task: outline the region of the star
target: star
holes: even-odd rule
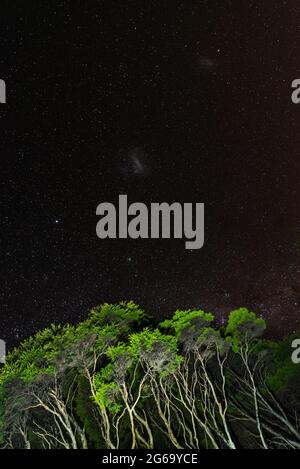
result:
[[[300,30],[294,20],[294,12],[278,5],[287,1],[277,2],[264,25],[264,5],[255,10],[250,4],[242,11],[212,0],[193,7],[189,16],[172,3],[172,21],[162,22],[159,10],[140,7],[138,13],[124,2],[124,13],[116,16],[115,28],[107,29],[113,9],[109,4],[89,9],[76,21],[61,1],[59,17],[67,19],[68,27],[56,30],[62,56],[71,56],[75,65],[71,75],[68,61],[57,60],[52,40],[54,23],[48,8],[39,8],[37,19],[47,30],[28,30],[27,9],[19,11],[24,20],[17,23],[17,34],[12,22],[5,27],[5,53],[1,59],[1,69],[16,105],[9,117],[5,106],[0,107],[0,117],[4,135],[0,142],[1,159],[5,159],[0,184],[4,207],[0,223],[4,242],[0,299],[2,307],[0,333],[15,343],[13,328],[16,323],[23,324],[20,339],[53,322],[76,322],[92,307],[107,301],[116,302],[120,297],[140,302],[147,312],[162,318],[183,305],[188,308],[196,302],[199,308],[211,310],[248,305],[268,314],[271,330],[283,335],[298,327],[300,296],[298,291],[300,244],[290,249],[288,244],[300,239],[297,201],[300,197],[300,188],[297,182],[297,122],[299,110],[290,105],[290,79],[297,78],[297,58],[289,50],[296,50]],[[187,251],[177,241],[143,240],[98,241],[95,232],[95,205],[101,202],[116,203],[119,194],[127,194],[130,203],[203,202],[207,204],[205,249]],[[22,55],[32,57],[34,72],[11,59],[20,54],[16,37],[22,37]],[[266,34],[274,38],[266,51],[261,42]],[[286,126],[282,127],[278,115],[283,108]],[[279,295],[278,291],[290,284],[294,289]],[[282,325],[278,318],[283,314],[288,317]],[[53,67],[60,69],[54,79]],[[148,60],[140,60],[142,50]],[[256,21],[253,35],[252,14]],[[283,16],[288,28],[282,29]]]

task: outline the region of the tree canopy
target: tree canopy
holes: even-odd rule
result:
[[[6,364],[0,369],[0,441],[3,448],[62,448],[66,449],[109,448],[216,448],[300,448],[300,436],[297,422],[300,409],[299,388],[300,367],[291,361],[291,338],[276,342],[264,339],[263,335],[267,326],[264,319],[244,307],[231,312],[226,325],[220,325],[212,313],[199,310],[176,311],[171,318],[158,323],[151,318],[135,302],[122,302],[118,304],[105,304],[93,309],[85,320],[76,325],[52,325],[26,340],[8,354]]]

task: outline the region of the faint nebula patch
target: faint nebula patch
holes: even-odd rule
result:
[[[150,166],[148,161],[147,156],[142,148],[137,147],[124,150],[126,151],[122,150],[120,156],[120,163],[119,169],[124,179],[143,178],[147,177],[150,173]]]
[[[200,57],[198,61],[198,66],[199,70],[206,71],[214,71],[217,67],[218,65],[216,60],[212,58],[206,57]]]

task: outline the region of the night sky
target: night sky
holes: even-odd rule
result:
[[[268,318],[270,335],[281,336],[300,328],[300,212],[300,107],[291,103],[291,82],[300,76],[300,6],[298,0],[216,1],[99,0],[77,1],[62,0],[47,2],[2,2],[0,20],[0,76],[7,84],[7,105],[0,105],[1,217],[0,337],[12,345],[50,323],[76,322],[84,318],[91,307],[102,303],[130,299],[139,303],[158,319],[179,308],[197,307],[216,312],[221,321],[235,307],[245,306],[253,308]],[[117,203],[119,194],[127,194],[130,202],[202,202],[206,203],[205,246],[200,250],[187,251],[182,240],[99,240],[96,235],[96,207],[101,201]]]

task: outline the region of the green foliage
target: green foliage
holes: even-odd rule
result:
[[[235,310],[230,313],[228,323],[226,329],[226,335],[228,336],[228,340],[231,340],[234,352],[237,352],[241,344],[245,342],[250,342],[255,339],[261,336],[266,328],[266,324],[265,320],[259,317],[254,313],[245,308],[242,308]]]
[[[130,349],[132,355],[135,359],[139,358],[145,362],[151,370],[160,374],[160,376],[165,377],[172,373],[174,373],[180,364],[183,358],[178,355],[178,345],[176,337],[162,334],[158,329],[150,330],[148,328],[139,333],[133,334],[129,337]]]
[[[99,430],[97,424],[97,419],[94,410],[94,403],[90,397],[90,388],[87,381],[83,376],[79,375],[77,379],[78,384],[76,397],[75,402],[75,409],[77,414],[85,429],[92,448],[100,448],[101,444],[101,438],[99,434]]]
[[[201,331],[199,336],[197,340],[197,345],[203,348],[203,347],[210,351],[216,352],[217,351],[222,355],[229,351],[231,344],[229,341],[227,341],[222,337],[221,332],[210,327],[204,327]]]
[[[151,330],[147,328],[142,331],[142,332],[130,335],[129,339],[130,347],[131,352],[136,358],[142,355],[144,352],[149,353],[153,351],[157,344],[161,344],[165,345],[168,350],[175,353],[177,352],[177,342],[176,337],[171,336],[162,334],[158,329]]]
[[[95,379],[95,385],[96,389],[95,402],[99,405],[101,409],[105,409],[109,410],[113,414],[117,414],[122,408],[121,402],[118,402],[119,394],[119,390],[117,384],[114,382],[105,383],[100,375],[96,374]]]
[[[294,379],[300,376],[300,364],[294,364],[291,359],[291,344],[295,339],[299,338],[299,334],[294,334],[277,343],[271,342],[264,342],[264,348],[271,350],[271,364],[269,368],[269,372],[266,381],[266,383],[272,391],[281,391],[293,385]]]
[[[106,353],[106,354],[113,362],[122,357],[131,355],[131,351],[129,347],[124,343],[120,343],[115,346],[111,347],[109,347]]]
[[[58,354],[65,340],[65,336],[69,333],[71,326],[64,326],[66,327],[52,325],[52,326],[38,333],[34,336],[25,341],[17,348],[8,354],[6,364],[0,374],[0,383],[3,383],[8,380],[19,378],[27,382],[34,380],[37,377],[43,374],[51,374],[54,370],[54,359]]]
[[[214,320],[214,316],[210,313],[206,313],[201,310],[189,310],[183,311],[177,310],[174,315],[170,320],[166,320],[160,323],[160,327],[166,329],[174,329],[176,337],[180,337],[180,336],[184,330],[206,325],[210,324]]]
[[[174,331],[175,335],[185,352],[194,350],[200,346],[199,339],[201,332],[204,329],[210,326],[214,319],[214,316],[210,313],[206,313],[201,310],[193,310],[181,311],[177,310],[171,319],[165,321],[160,324],[161,328]]]
[[[300,364],[294,364],[290,358],[286,358],[284,362],[277,363],[276,369],[274,371],[271,375],[267,377],[266,383],[272,390],[276,391],[280,391],[285,389],[291,382],[295,376],[299,376],[300,368]]]
[[[127,302],[122,302],[118,304],[105,304],[100,306],[93,309],[92,310],[88,318],[84,323],[90,328],[94,326],[102,327],[107,324],[113,324],[118,325],[124,327],[127,325],[137,325],[139,326],[143,324],[147,321],[147,317],[142,309],[132,301]]]

